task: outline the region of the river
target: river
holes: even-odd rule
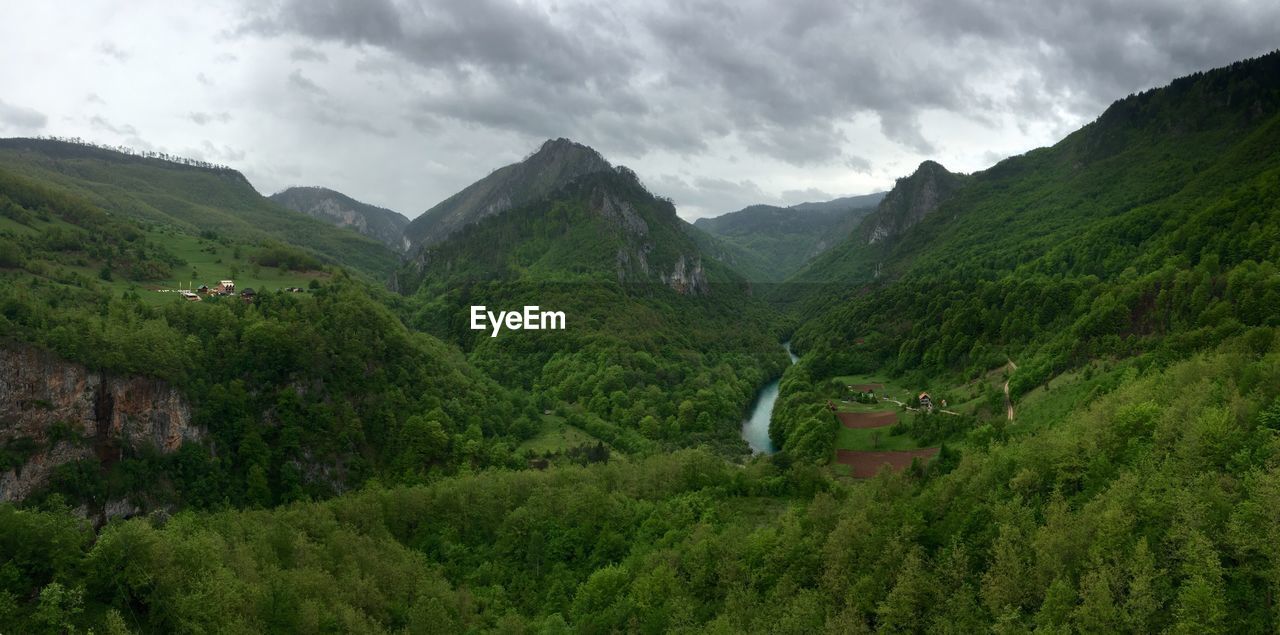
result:
[[[765,385],[760,389],[748,418],[743,422],[742,435],[754,453],[773,454],[776,450],[769,436],[769,429],[773,408],[779,394],[780,377]],[[800,359],[790,350],[790,341],[783,344],[792,364]]]

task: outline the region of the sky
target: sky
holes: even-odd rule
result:
[[[500,166],[521,160],[548,138],[566,137],[593,147],[615,164],[628,165],[658,194],[671,197],[688,221],[762,203],[785,205],[884,190],[927,158],[968,173],[1057,140],[1097,117],[1112,101],[1192,73],[1280,48],[1280,2],[1159,0],[834,2],[825,0],[612,0],[608,2],[467,0],[205,0],[201,2],[80,0],[75,3],[3,0],[0,11],[0,137],[50,135],[165,152],[225,164],[242,171],[264,195],[294,185],[321,185],[413,217]]]

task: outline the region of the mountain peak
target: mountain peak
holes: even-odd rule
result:
[[[931,159],[923,160],[912,174],[927,173],[940,173],[951,174],[943,165]]]
[[[416,246],[427,245],[439,242],[463,227],[545,196],[584,175],[602,172],[614,172],[615,168],[594,149],[565,138],[548,139],[534,152],[519,162],[502,167],[433,207],[411,222],[405,231],[405,237]]]
[[[538,152],[542,152],[571,149],[581,149],[588,150],[592,152],[596,152],[595,150],[585,145],[564,137],[558,137],[560,138],[548,139],[539,148]]]
[[[899,178],[894,187],[879,204],[875,213],[868,217],[861,227],[866,242],[873,244],[900,235],[936,209],[960,186],[963,176],[948,171],[943,165],[931,160],[924,160],[910,176]]]

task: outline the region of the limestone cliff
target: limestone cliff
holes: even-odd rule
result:
[[[164,453],[176,451],[184,442],[200,441],[205,433],[191,424],[191,408],[184,394],[166,382],[142,377],[117,377],[76,364],[30,346],[9,343],[0,345],[0,501],[21,500],[46,484],[52,471],[60,465],[93,457],[107,466],[119,460],[123,452],[150,446]]]
[[[948,171],[938,163],[924,160],[912,175],[898,180],[894,187],[879,204],[876,211],[870,215],[861,223],[860,230],[864,241],[870,245],[896,238],[936,209],[959,188],[963,181],[963,177]]]

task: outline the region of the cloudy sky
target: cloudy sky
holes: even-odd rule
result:
[[[718,214],[753,203],[794,203],[886,189],[926,157],[959,171],[980,170],[1005,157],[1053,142],[1097,116],[1112,100],[1193,72],[1280,48],[1280,2],[1258,2],[925,0],[907,3],[810,0],[613,0],[609,2],[470,0],[205,0],[200,3],[145,0],[60,2],[5,0],[0,10],[0,136],[54,135],[170,152],[240,168],[264,194],[292,185],[324,185],[413,217],[497,167],[521,159],[547,138],[564,136],[595,147],[613,162],[632,166],[655,192],[674,198],[686,218]]]

